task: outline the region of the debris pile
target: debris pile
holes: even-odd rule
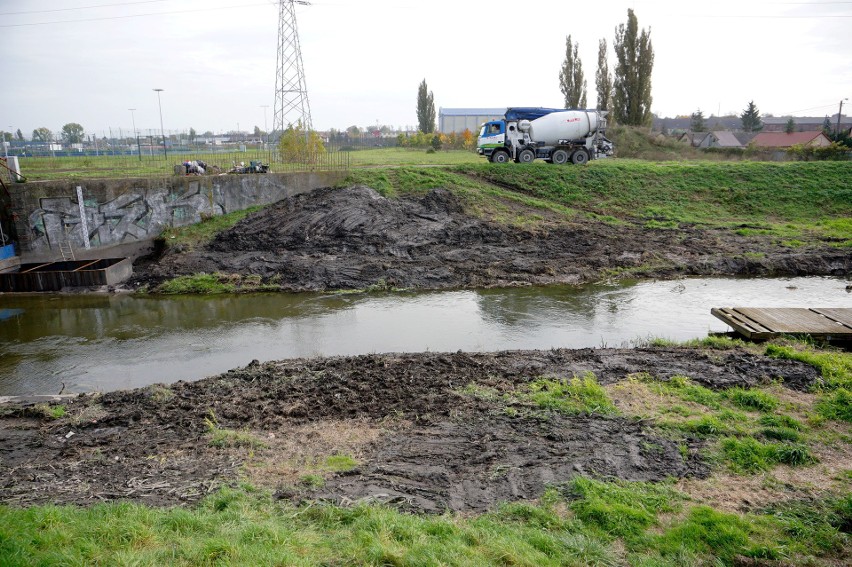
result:
[[[208,166],[206,162],[199,160],[194,160],[192,161],[184,161],[181,165],[184,169],[184,175],[203,175],[208,171]]]
[[[241,174],[264,173],[269,173],[269,164],[263,164],[262,161],[250,161],[250,165],[246,166],[245,162],[239,162],[239,164],[235,163],[232,169],[227,173]]]

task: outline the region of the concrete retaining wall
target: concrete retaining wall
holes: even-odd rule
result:
[[[81,187],[84,215],[90,246],[94,249],[152,239],[165,229],[199,222],[203,215],[219,215],[261,204],[269,204],[290,196],[335,184],[345,176],[345,172],[313,172],[197,177],[177,177],[36,182],[10,185],[11,204],[21,252],[38,255],[60,255],[60,242],[70,242],[75,250],[85,248],[85,238],[77,187]]]

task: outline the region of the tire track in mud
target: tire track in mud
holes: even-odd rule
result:
[[[311,453],[312,437],[299,434],[308,425],[319,431],[357,422],[373,433],[357,447],[361,463],[355,470],[332,476],[323,489],[307,492],[266,479],[282,498],[319,498],[344,503],[360,500],[390,502],[415,510],[486,510],[498,502],[538,497],[548,485],[563,482],[580,473],[636,480],[659,480],[669,477],[702,476],[708,472],[698,453],[700,442],[687,439],[689,453],[686,460],[674,442],[655,432],[651,423],[618,417],[537,412],[508,415],[499,402],[462,393],[468,384],[510,394],[539,377],[566,378],[592,371],[601,384],[613,384],[639,372],[663,381],[680,374],[711,388],[754,385],[778,379],[791,389],[807,390],[820,375],[813,367],[800,362],[770,358],[738,350],[662,349],[658,348],[392,354],[289,360],[253,364],[202,380],[107,393],[81,395],[66,402],[66,416],[53,420],[30,404],[0,406],[0,501],[21,506],[46,502],[89,504],[105,500],[129,499],[153,505],[171,505],[197,501],[219,486],[237,484],[254,458],[273,465],[293,459],[293,446]],[[211,444],[211,427],[252,433],[260,443],[252,448],[222,448]],[[324,440],[321,449],[333,455],[334,443]]]

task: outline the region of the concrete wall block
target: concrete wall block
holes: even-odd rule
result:
[[[95,247],[107,247],[130,242],[153,239],[166,228],[196,223],[205,215],[219,215],[258,205],[270,204],[290,196],[335,184],[344,178],[346,172],[313,172],[252,175],[232,175],[189,178],[183,177],[36,182],[11,186],[11,206],[22,252],[41,254],[58,253],[59,242],[70,241],[74,248],[82,248],[84,242],[76,191],[78,184],[83,190],[85,211],[91,245]]]

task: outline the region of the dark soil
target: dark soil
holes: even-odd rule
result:
[[[564,415],[521,404],[508,413],[500,397],[462,393],[471,384],[489,391],[512,392],[538,376],[567,377],[593,372],[602,384],[612,384],[640,371],[662,380],[682,374],[715,389],[781,379],[786,387],[803,390],[819,377],[812,366],[738,351],[706,351],[694,349],[588,349],[580,350],[398,354],[291,360],[251,365],[200,381],[96,395],[84,394],[65,402],[66,414],[58,419],[46,417],[44,408],[19,403],[0,406],[0,502],[17,505],[52,503],[88,504],[105,500],[128,499],[152,505],[171,505],[196,501],[221,485],[234,485],[243,479],[274,489],[279,497],[297,501],[320,498],[344,504],[359,501],[382,501],[422,511],[482,511],[498,502],[539,497],[547,484],[563,482],[578,474],[645,480],[707,475],[710,467],[700,458],[700,440],[687,438],[679,440],[690,449],[685,457],[677,443],[644,421],[592,414]],[[334,473],[323,471],[328,481],[319,489],[269,473],[306,455],[331,455],[357,453],[359,464],[353,471]],[[249,434],[264,444],[251,447],[213,447],[209,424]],[[341,427],[376,433],[345,446]],[[310,445],[325,432],[326,445],[311,454]]]
[[[714,230],[683,226],[676,230],[647,229],[630,221],[617,225],[586,219],[556,219],[530,231],[471,217],[452,193],[436,188],[421,198],[386,199],[365,186],[346,189],[323,189],[291,197],[254,214],[219,235],[209,244],[187,252],[170,247],[162,257],[137,263],[131,285],[156,285],[175,276],[204,272],[256,276],[287,291],[368,288],[372,286],[430,289],[581,283],[624,274],[648,277],[674,277],[684,275],[768,276],[847,275],[852,271],[852,254],[824,245],[786,248],[765,237],[743,237],[730,230]],[[545,215],[540,209],[518,210],[522,205],[506,203],[518,213]]]

